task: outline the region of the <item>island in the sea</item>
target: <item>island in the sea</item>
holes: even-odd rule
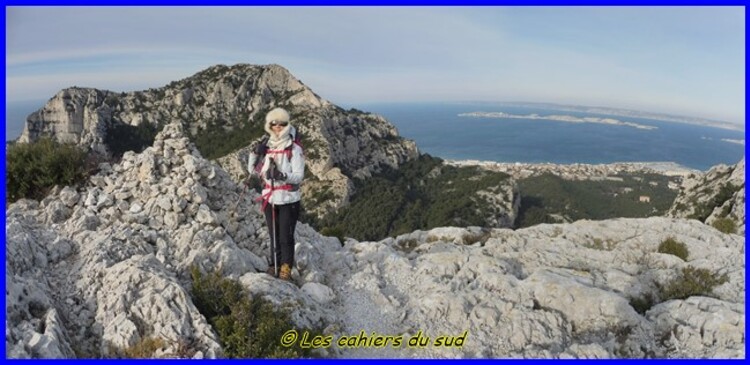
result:
[[[740,139],[732,139],[724,138],[720,140],[726,142],[731,143],[743,145],[745,144],[745,141]]]
[[[648,130],[658,129],[658,127],[622,121],[611,118],[587,117],[578,117],[570,115],[540,115],[535,113],[523,115],[504,113],[506,112],[488,112],[476,111],[478,112],[461,113],[457,115],[461,117],[500,118],[524,119],[537,120],[546,120],[573,123],[587,123],[625,126]]]

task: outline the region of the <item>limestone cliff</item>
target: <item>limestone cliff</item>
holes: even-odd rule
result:
[[[696,219],[710,225],[719,219],[728,219],[734,222],[738,234],[744,234],[745,230],[745,162],[744,157],[739,163],[729,166],[723,164],[712,167],[706,174],[691,174],[683,181],[680,192],[667,216]]]

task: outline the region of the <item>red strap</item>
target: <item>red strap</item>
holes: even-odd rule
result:
[[[292,150],[290,149],[285,149],[281,150],[268,150],[267,153],[270,154],[286,154],[288,159],[289,160],[291,161]]]
[[[267,150],[266,152],[267,156],[269,154],[275,155],[273,154],[279,154],[283,153],[287,155],[288,160],[291,161],[291,157],[292,153],[291,149],[284,149],[282,150]],[[262,163],[257,163],[255,167],[255,171],[259,174],[260,174],[263,168],[265,161]]]
[[[264,201],[261,208],[261,212],[264,212],[267,205],[274,191],[289,191],[293,188],[291,184],[287,184],[278,186],[271,186],[270,184],[266,184],[264,189],[269,189],[269,192],[256,199],[256,201]]]

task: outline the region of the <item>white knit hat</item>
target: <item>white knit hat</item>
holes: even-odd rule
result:
[[[273,121],[282,122],[289,122],[290,118],[289,114],[285,109],[281,108],[275,108],[268,113],[265,118],[267,124]]]
[[[271,127],[271,122],[276,122],[289,123],[290,119],[289,113],[285,109],[281,108],[275,108],[268,113],[265,118],[266,121],[264,127],[264,129],[274,140],[276,135]],[[292,127],[290,123],[281,130],[279,136],[283,139],[288,137],[285,136],[288,136]]]

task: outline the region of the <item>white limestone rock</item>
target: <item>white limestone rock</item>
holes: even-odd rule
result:
[[[709,225],[718,219],[726,218],[734,222],[737,229],[737,234],[744,235],[745,229],[745,194],[744,190],[745,184],[745,162],[744,158],[733,166],[719,165],[712,167],[707,173],[691,175],[683,181],[679,194],[667,214],[671,217],[675,217],[699,219]]]
[[[131,347],[144,337],[162,338],[167,344],[166,353],[178,353],[177,344],[183,339],[196,338],[198,342],[197,347],[209,357],[215,357],[222,353],[218,340],[203,316],[197,310],[190,299],[190,295],[179,283],[152,255],[146,256],[134,256],[109,268],[102,279],[102,286],[109,289],[100,291],[97,295],[96,321],[104,328],[101,353],[107,354],[110,344],[119,348]]]
[[[730,303],[712,298],[702,297],[692,297],[685,300],[675,300],[662,303],[649,310],[646,317],[654,323],[656,335],[672,350],[668,357],[681,358],[743,358],[745,354],[745,322],[744,305],[740,304]]]
[[[55,305],[55,301],[50,295],[51,289],[41,272],[48,266],[48,254],[53,262],[65,255],[64,240],[50,232],[38,230],[39,224],[11,207],[6,225],[6,254],[7,258],[5,274],[6,288],[6,356],[17,358],[69,358],[74,356],[69,339]],[[52,240],[56,240],[50,252],[45,245]]]
[[[335,296],[332,290],[328,287],[322,284],[314,282],[308,282],[301,287],[302,291],[309,296],[319,303],[324,304],[328,303],[333,300]]]
[[[69,207],[73,207],[79,200],[80,196],[75,190],[71,188],[66,186],[62,190],[59,195],[60,195],[60,199],[65,205]]]

